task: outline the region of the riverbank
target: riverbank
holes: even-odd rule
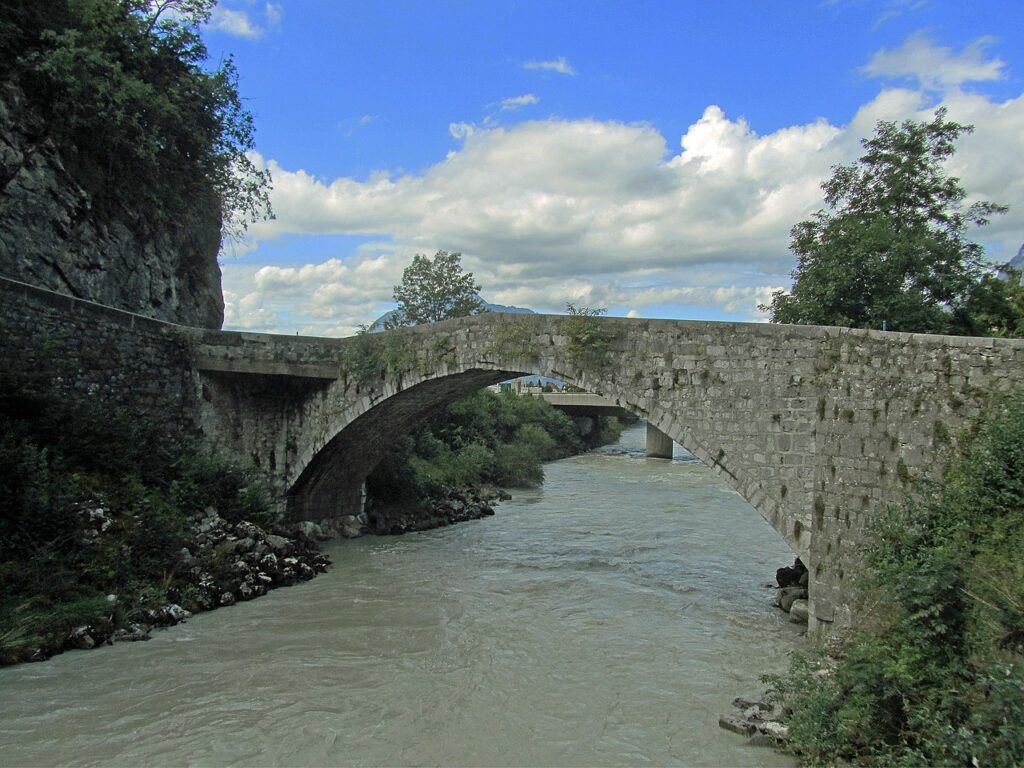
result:
[[[89,765],[162,764],[263,765],[726,765],[779,768],[795,765],[791,759],[748,744],[717,725],[735,695],[754,689],[762,672],[784,670],[787,652],[799,643],[798,630],[771,602],[763,584],[779,565],[793,562],[788,547],[774,531],[709,469],[697,463],[644,458],[644,429],[629,430],[621,443],[546,465],[543,487],[515,491],[493,517],[404,536],[366,536],[321,544],[333,566],[309,582],[222,610],[203,613],[149,640],[0,670],[0,750],[11,764]]]
[[[43,380],[0,378],[0,665],[41,660],[71,648],[93,648],[110,642],[147,639],[153,627],[174,624],[194,613],[254,598],[271,589],[307,580],[328,566],[314,541],[281,529],[268,494],[246,469],[193,436],[170,432],[159,422],[88,399],[73,403],[51,390]]]
[[[331,560],[320,552],[317,542],[301,535],[295,538],[270,533],[246,521],[231,523],[221,516],[211,506],[193,516],[175,561],[166,563],[167,575],[162,583],[136,584],[120,592],[113,592],[71,605],[54,605],[48,613],[31,615],[20,623],[16,610],[11,621],[4,629],[0,653],[0,664],[45,660],[66,650],[95,648],[107,644],[150,640],[152,629],[176,625],[197,613],[240,603],[267,594],[270,590],[306,581],[327,570]],[[83,506],[78,513],[88,521],[84,531],[87,548],[103,548],[105,537],[114,536],[119,524],[117,513],[99,506]]]

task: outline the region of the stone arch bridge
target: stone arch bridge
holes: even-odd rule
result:
[[[341,340],[216,331],[189,331],[190,354],[201,388],[199,407],[203,431],[230,448],[252,458],[287,499],[287,513],[294,519],[319,519],[358,512],[363,481],[393,441],[434,410],[474,390],[519,375],[538,373],[554,376],[601,395],[642,418],[702,459],[762,515],[810,568],[810,625],[850,621],[843,581],[860,565],[860,545],[869,519],[888,504],[901,499],[910,477],[938,466],[944,444],[997,394],[1024,384],[1024,341],[933,336],[804,326],[527,315],[487,314],[383,334]]]

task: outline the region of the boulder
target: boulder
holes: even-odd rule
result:
[[[788,727],[779,722],[770,720],[760,725],[758,730],[778,740],[785,740],[788,735]]]
[[[779,589],[779,605],[785,611],[789,612],[793,603],[797,600],[806,600],[808,597],[808,592],[806,588],[798,586],[789,586]]]
[[[92,635],[94,629],[89,625],[83,625],[73,629],[69,634],[66,640],[65,645],[70,648],[81,649],[90,649],[96,646],[96,642]]]
[[[114,642],[131,642],[146,641],[150,639],[150,627],[144,624],[132,623],[126,627],[116,630],[110,639]]]
[[[284,537],[272,534],[267,534],[264,538],[265,542],[271,547],[276,554],[281,555],[287,555],[291,553],[293,549],[293,544],[291,540]]]
[[[808,571],[800,559],[796,558],[793,565],[777,569],[776,574],[776,583],[781,588],[792,586],[799,586],[801,577]]]
[[[328,537],[323,528],[318,524],[312,521],[303,521],[296,524],[294,529],[297,533],[302,535],[311,540],[324,540]]]
[[[719,720],[720,727],[738,734],[745,736],[751,736],[758,730],[754,724],[741,717],[730,715],[720,715]]]
[[[790,609],[790,621],[794,623],[807,623],[809,615],[808,601],[805,599],[798,599],[793,602]]]

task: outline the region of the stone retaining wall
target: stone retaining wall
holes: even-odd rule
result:
[[[51,386],[68,398],[86,398],[122,407],[159,419],[175,430],[195,429],[198,410],[198,377],[191,364],[190,329],[147,318],[0,277],[0,354],[6,375],[17,381]]]

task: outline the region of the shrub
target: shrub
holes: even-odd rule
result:
[[[606,310],[601,308],[577,307],[569,302],[567,309],[569,316],[564,322],[564,330],[569,339],[566,345],[566,350],[570,359],[580,367],[591,369],[597,373],[605,372],[611,365],[611,345],[615,338],[615,331],[607,324],[601,322],[599,318],[605,314]]]
[[[112,593],[130,602],[143,593],[165,594],[173,583],[191,516],[209,505],[231,521],[247,519],[265,527],[275,522],[265,490],[253,481],[250,472],[192,438],[171,434],[157,421],[89,401],[71,402],[39,388],[31,390],[5,379],[0,388],[0,574],[0,663],[21,660],[40,647],[45,653],[59,650],[70,628],[87,623],[106,630],[119,620],[105,596]]]
[[[832,674],[819,673],[824,656],[796,657],[788,678],[772,680],[782,698],[793,708],[789,746],[810,764],[830,764],[840,760],[890,765],[1024,765],[1024,568],[1019,554],[1024,550],[1024,393],[995,404],[975,426],[961,451],[952,458],[942,482],[918,485],[918,495],[902,507],[891,510],[876,526],[868,563],[874,571],[862,587],[876,607],[840,648]]]
[[[409,504],[440,494],[444,486],[487,483],[503,486],[535,486],[543,481],[542,463],[583,451],[584,443],[577,435],[572,419],[542,399],[481,390],[447,406],[444,412],[418,427],[412,434],[398,441],[368,477],[367,486],[370,497],[385,502],[402,501]]]

